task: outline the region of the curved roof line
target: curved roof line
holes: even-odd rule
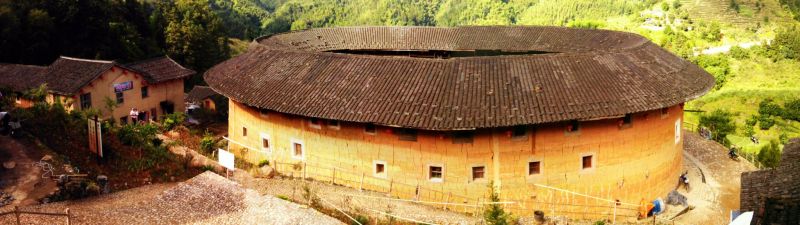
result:
[[[211,88],[237,102],[283,113],[327,119],[433,130],[455,130],[526,125],[607,117],[658,109],[679,104],[704,94],[714,85],[713,77],[695,65],[672,54],[639,35],[615,31],[575,29],[556,27],[441,27],[355,27],[314,29],[267,36],[255,40],[248,52],[212,67],[204,76]],[[558,52],[543,54],[469,57],[441,59],[361,55],[329,52],[352,49],[376,50],[413,49],[460,50],[467,49],[510,50]]]

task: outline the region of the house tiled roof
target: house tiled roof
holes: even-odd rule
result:
[[[167,56],[155,58],[127,64],[128,67],[135,69],[147,74],[148,82],[155,83],[177,79],[182,79],[196,74],[196,72],[182,66]]]
[[[218,93],[214,91],[214,90],[207,86],[194,86],[192,90],[187,94],[186,99],[188,101],[195,102],[199,102],[205,99],[214,95],[217,95]]]
[[[112,61],[91,60],[67,57],[62,56],[45,69],[41,75],[41,82],[47,83],[48,89],[53,92],[61,94],[71,94],[75,93],[102,74],[118,64]]]
[[[265,37],[252,44],[248,52],[217,65],[205,73],[205,79],[214,90],[236,101],[252,106],[285,113],[319,118],[433,130],[449,130],[500,127],[611,117],[676,105],[704,94],[714,85],[713,77],[695,65],[672,54],[641,36],[623,32],[546,27],[468,27],[446,28],[418,27],[349,27],[305,30]],[[497,50],[509,52],[533,51],[546,53],[538,54],[468,57],[437,59],[335,53],[344,50],[385,51],[389,52],[434,50],[445,51]]]
[[[181,66],[168,57],[161,57],[147,60],[127,65],[123,65],[114,61],[94,60],[66,57],[60,57],[50,65],[45,67],[13,64],[0,64],[0,87],[12,88],[16,91],[23,91],[40,85],[46,83],[50,92],[67,95],[77,93],[82,88],[101,75],[115,66],[141,74],[144,79],[150,83],[158,83],[171,80],[185,78],[194,74],[195,72]]]
[[[9,89],[12,91],[22,92],[38,86],[41,79],[39,74],[46,69],[46,67],[29,65],[7,64],[0,64],[0,87]]]

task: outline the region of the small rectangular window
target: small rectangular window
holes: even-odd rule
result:
[[[536,175],[541,174],[541,162],[538,161],[528,162],[528,175]]]
[[[247,129],[246,127],[242,127],[242,136],[245,137],[247,136],[248,132],[247,133]]]
[[[149,95],[148,87],[146,85],[145,87],[141,87],[141,96],[143,99],[148,97]]]
[[[620,126],[620,129],[628,128],[632,127],[632,124],[633,118],[632,114],[626,114],[620,121],[619,128]]]
[[[482,179],[485,178],[485,167],[483,166],[474,166],[476,167],[472,167],[472,180]]]
[[[296,158],[302,159],[304,155],[303,148],[302,144],[300,143],[293,143],[293,157]]]
[[[340,126],[339,121],[333,120],[328,120],[328,126],[333,129],[338,130],[340,129]]]
[[[260,117],[268,117],[268,110],[264,109],[259,109],[259,113]]]
[[[457,131],[453,133],[452,142],[455,144],[459,144],[472,143],[473,141],[474,132],[470,131]]]
[[[401,129],[397,129],[397,134],[399,138],[399,140],[406,141],[417,141],[417,130],[413,129],[403,128]]]
[[[91,93],[80,94],[80,105],[82,110],[85,110],[91,108],[92,105],[91,100]]]
[[[116,101],[119,105],[120,104],[124,103],[124,96],[123,92],[117,92],[115,93],[116,97]]]
[[[582,159],[582,168],[585,169],[589,169],[593,168],[593,156],[591,155],[587,155],[589,156],[583,156]]]
[[[580,125],[579,121],[575,120],[571,120],[567,126],[567,132],[571,132],[570,133],[574,132],[578,132],[580,129]]]
[[[262,148],[267,149],[268,149],[270,145],[269,144],[269,140],[265,138],[262,138]]]
[[[441,166],[429,166],[429,180],[435,182],[441,182],[443,178],[443,167]]]
[[[523,126],[517,126],[513,128],[512,134],[512,138],[515,139],[521,139],[526,137],[527,135],[527,127]]]
[[[309,118],[309,126],[316,129],[321,129],[321,121],[319,119],[315,118],[311,118],[310,120]]]
[[[380,164],[376,164],[375,171],[377,174],[381,174],[385,172],[385,166],[386,165],[378,163]]]
[[[366,124],[364,128],[365,130],[364,132],[368,134],[372,134],[372,135],[376,134],[376,126],[373,124]]]

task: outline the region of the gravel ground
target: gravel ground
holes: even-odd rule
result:
[[[303,187],[307,185],[311,190],[314,193],[322,199],[341,208],[352,215],[357,214],[369,218],[370,222],[380,221],[384,223],[390,220],[388,216],[384,215],[378,212],[387,213],[424,222],[439,224],[478,224],[479,218],[471,217],[464,214],[445,210],[429,206],[412,203],[370,198],[351,197],[346,195],[362,195],[380,197],[387,197],[386,194],[367,191],[360,191],[356,189],[339,186],[318,182],[305,182],[301,180],[297,180],[277,178],[271,179],[254,179],[244,183],[249,187],[258,191],[263,194],[267,194],[277,196],[284,196],[299,202],[307,202],[303,196],[304,192]],[[320,204],[330,210],[334,209],[328,204],[322,202]],[[396,219],[393,221],[404,222],[408,222]]]
[[[236,183],[210,172],[207,172],[180,184],[149,185],[96,198],[82,200],[48,204],[25,208],[27,210],[61,212],[68,207],[73,212],[72,224],[233,224],[342,224],[342,222],[311,209],[270,196],[263,196],[254,190],[246,189]],[[23,224],[65,224],[64,217],[23,216]],[[13,215],[0,218],[0,224],[11,224],[15,223]]]

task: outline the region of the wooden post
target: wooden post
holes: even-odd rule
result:
[[[448,209],[448,205],[452,194],[452,192],[450,192],[447,197],[446,202],[445,200],[446,205],[445,203],[444,208],[446,210]]]
[[[393,188],[393,179],[390,179],[389,189],[388,193],[391,195]]]
[[[419,185],[417,185],[415,191],[416,189],[415,194],[415,199],[413,200],[421,200],[419,199],[420,193],[420,189]]]
[[[66,212],[66,217],[67,225],[71,225],[70,210],[68,207],[65,211],[66,211],[65,214]]]
[[[362,171],[362,175],[360,180],[359,191],[363,191],[364,174]]]
[[[335,180],[336,170],[334,167],[332,170],[332,177],[331,184],[333,185],[335,184]]]
[[[14,211],[16,218],[16,224],[19,225],[21,224],[20,219],[20,214],[19,207],[17,206],[15,206],[15,210]]]
[[[306,180],[307,176],[306,174],[307,168],[306,162],[303,162],[303,172],[302,177],[304,181]]]

